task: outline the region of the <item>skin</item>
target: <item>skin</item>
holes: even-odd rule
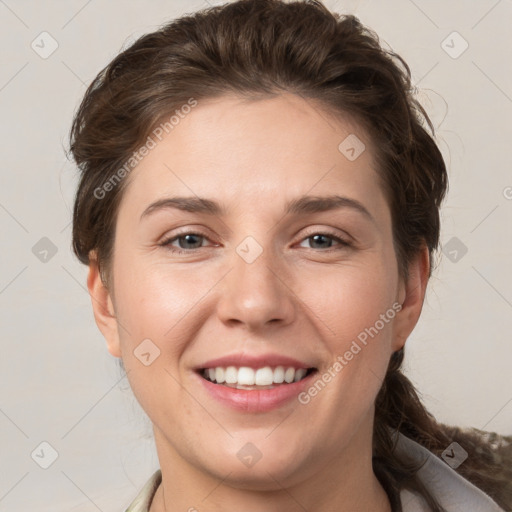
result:
[[[273,98],[248,101],[232,95],[200,102],[132,171],[119,208],[109,288],[101,280],[92,252],[88,280],[95,318],[113,356],[122,358],[134,394],[152,422],[163,480],[151,505],[151,512],[186,510],[270,512],[284,511],[391,511],[387,496],[373,472],[371,462],[374,403],[392,353],[402,347],[420,317],[428,276],[428,252],[424,248],[410,264],[407,283],[400,278],[392,238],[391,215],[373,161],[374,149],[365,132],[347,117],[330,117],[313,102],[288,93]],[[210,359],[237,352],[256,354],[275,352],[313,363],[321,376],[361,333],[395,304],[403,305],[401,311],[305,406],[295,399],[272,411],[256,413],[240,412],[213,400],[198,382],[193,368]],[[316,213],[283,215],[286,202],[302,195],[324,196],[336,194],[360,201],[374,220],[349,207]],[[168,208],[140,217],[152,202],[170,196],[197,196],[214,200],[227,207],[225,214],[217,216]],[[366,149],[355,161],[349,161],[337,147],[351,133],[365,143]],[[264,252],[250,265],[235,250],[248,235],[255,239]],[[151,339],[161,354],[147,367],[133,353],[143,339]],[[252,468],[241,463],[236,453],[249,441],[263,454]],[[179,229],[206,235],[173,241],[171,246],[189,253],[177,254],[159,243],[177,236]],[[324,232],[352,243],[347,247],[330,238],[314,242],[313,235]]]

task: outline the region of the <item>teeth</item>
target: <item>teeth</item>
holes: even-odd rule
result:
[[[238,371],[238,384],[242,385],[251,386],[255,384],[255,373],[253,369],[248,367],[241,367]]]
[[[261,386],[267,386],[273,384],[273,370],[269,367],[259,368],[255,373],[255,384]]]
[[[284,382],[285,372],[284,368],[281,366],[279,366],[275,368],[273,378],[273,382],[279,384],[283,383]]]
[[[306,374],[307,370],[302,368],[300,369],[299,369],[295,372],[294,381],[295,382],[297,382],[301,380]]]
[[[224,368],[220,367],[217,367],[215,370],[215,379],[217,383],[223,383],[225,380],[225,373]]]
[[[295,369],[293,368],[289,368],[285,371],[284,378],[287,383],[290,383],[294,381],[295,371]]]
[[[234,384],[237,383],[238,379],[238,370],[233,366],[231,366],[226,368],[225,375],[225,379],[226,383],[230,384]]]
[[[206,379],[219,384],[246,386],[272,386],[274,384],[291,383],[301,381],[306,375],[308,369],[302,368],[296,369],[292,367],[285,368],[282,366],[278,366],[273,369],[269,366],[256,369],[248,367],[239,367],[230,366],[226,368],[222,367],[210,368],[204,370],[203,375]]]

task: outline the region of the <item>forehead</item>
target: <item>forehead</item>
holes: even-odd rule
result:
[[[260,212],[265,209],[307,193],[318,195],[337,192],[370,202],[376,216],[379,209],[386,206],[374,162],[372,142],[358,124],[348,116],[332,115],[316,101],[291,94],[284,94],[272,98],[249,100],[234,96],[223,96],[218,98],[198,101],[196,106],[175,119],[172,128],[158,138],[153,135],[153,146],[130,174],[121,207],[126,203],[142,207],[148,202],[167,195],[192,195],[221,198],[225,203],[258,208]]]

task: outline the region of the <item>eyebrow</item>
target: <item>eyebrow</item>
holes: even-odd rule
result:
[[[375,220],[368,210],[362,203],[355,199],[338,195],[320,196],[306,196],[299,197],[288,202],[285,207],[285,214],[294,214],[298,215],[312,213],[317,213],[346,208],[354,210],[360,213],[375,224]],[[195,197],[170,197],[161,199],[154,202],[147,207],[141,215],[141,220],[146,217],[157,211],[168,209],[176,209],[188,212],[208,214],[215,216],[222,216],[226,214],[226,209],[216,202],[205,198]]]

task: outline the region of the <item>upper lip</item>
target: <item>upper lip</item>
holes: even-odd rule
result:
[[[237,367],[249,367],[254,369],[261,368],[268,366],[273,367],[281,366],[286,367],[292,367],[296,369],[303,368],[313,368],[314,366],[303,361],[298,360],[294,358],[274,353],[270,353],[259,355],[252,355],[244,353],[238,353],[209,360],[197,367],[197,370],[210,368],[234,366]]]

